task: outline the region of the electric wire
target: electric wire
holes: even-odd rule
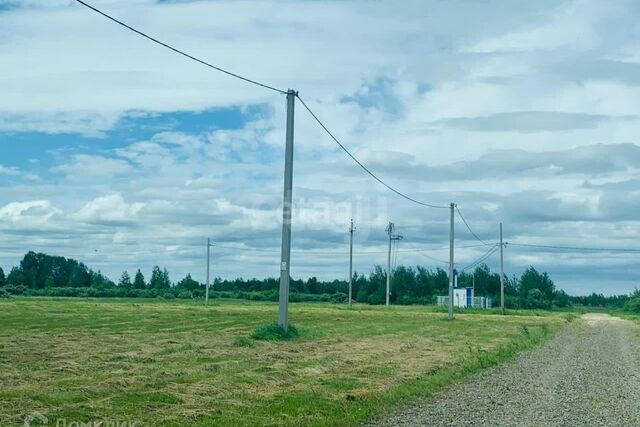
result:
[[[483,240],[473,231],[468,223],[462,214],[459,208],[456,203],[455,208],[458,214],[466,227],[473,236],[474,237],[484,245],[486,246],[490,246],[492,245],[487,243]]]
[[[260,82],[237,74],[198,58],[145,33],[104,12],[82,0],[75,1],[109,20],[171,51],[217,71],[251,84],[283,94],[287,94],[287,91]],[[388,184],[367,167],[338,140],[328,128],[298,94],[295,95],[310,115],[325,132],[361,169],[386,188],[402,198],[419,205],[432,208],[443,209],[449,208],[449,206],[431,204],[413,198]],[[614,252],[639,253],[640,249],[632,248],[577,247],[571,246],[529,244],[506,242],[505,245],[546,249],[604,252]],[[498,250],[495,244],[487,243],[476,234],[470,226],[457,205],[455,205],[458,214],[466,227],[473,237],[483,245],[474,245],[460,246],[459,248],[468,248],[482,246],[491,246],[491,249],[477,260],[461,270],[464,271],[481,263]],[[394,266],[396,261],[398,252],[415,252],[435,261],[445,263],[449,263],[422,253],[430,249],[399,250],[397,241],[394,251]],[[243,250],[255,252],[279,252],[279,250],[239,247],[214,244],[216,247],[233,250]],[[333,254],[336,252],[307,251],[301,250],[305,253],[312,254]],[[385,253],[385,251],[362,251],[361,254]]]
[[[212,246],[225,249],[234,250],[242,250],[259,252],[278,253],[281,251],[277,249],[272,249],[249,247],[243,247],[223,245],[212,243]],[[332,255],[343,256],[343,254],[338,251],[326,251],[306,250],[298,248],[292,248],[292,252],[298,252],[313,255]],[[401,253],[419,253],[438,250],[436,249],[406,249],[397,251]],[[386,254],[387,250],[382,250],[378,251],[354,251],[354,256],[360,254]]]
[[[288,92],[277,88],[239,75],[200,59],[183,51],[157,39],[117,19],[82,0],[77,0],[75,1],[95,12],[110,20],[135,33],[153,42],[166,48],[187,58],[213,69],[228,75],[244,81],[285,95]]]
[[[405,245],[409,246],[409,248],[413,249],[415,253],[417,253],[424,257],[433,261],[434,261],[445,264],[449,264],[449,261],[442,260],[431,256],[426,254],[425,254],[423,249],[419,249],[410,244],[407,244],[405,241]]]
[[[465,267],[460,272],[464,272],[474,268],[478,266],[485,261],[491,256],[495,253],[497,252],[497,248],[492,248],[486,253],[478,259]]]
[[[593,247],[578,247],[568,246],[546,245],[530,244],[518,243],[506,242],[505,245],[514,246],[548,249],[573,250],[578,251],[585,251],[608,252],[619,252],[636,253],[640,252],[640,249],[636,248],[615,248]]]
[[[352,154],[333,134],[304,101],[299,95],[296,95],[300,102],[312,117],[336,144],[358,165],[368,174],[377,181],[391,191],[403,198],[419,205],[432,208],[445,209],[450,207],[448,206],[444,206],[427,203],[417,200],[396,189],[381,179],[369,169]]]
[[[461,268],[461,272],[463,272],[475,267],[483,262],[496,252],[499,248],[499,244],[498,246],[493,245],[487,252],[471,263],[462,269]]]

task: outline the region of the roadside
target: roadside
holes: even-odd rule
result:
[[[534,426],[640,426],[640,407],[636,404],[640,399],[640,347],[639,328],[635,323],[600,313],[591,313],[574,322],[542,346],[520,355],[512,363],[483,371],[470,381],[444,390],[414,407],[403,409],[370,425],[381,426]]]

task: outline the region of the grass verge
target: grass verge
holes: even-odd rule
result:
[[[101,300],[13,298],[0,301],[0,425],[22,425],[25,415],[37,411],[49,417],[49,425],[60,421],[108,425],[115,422],[136,422],[138,426],[245,426],[262,425],[285,426],[355,426],[401,404],[406,404],[477,371],[512,357],[519,351],[538,344],[568,321],[559,315],[532,316],[479,314],[457,314],[455,321],[442,321],[444,316],[428,307],[355,307],[351,310],[331,304],[290,304],[290,315],[301,332],[294,340],[263,340],[250,337],[277,317],[277,307],[272,304],[217,300],[215,308],[177,301]]]

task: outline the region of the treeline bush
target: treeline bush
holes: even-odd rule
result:
[[[127,271],[123,272],[118,282],[114,282],[100,272],[92,270],[82,263],[72,259],[40,253],[28,252],[18,266],[12,268],[7,277],[0,267],[0,297],[15,295],[60,297],[162,298],[167,299],[199,299],[205,297],[205,286],[192,278],[189,274],[175,284],[171,281],[167,270],[155,265],[147,282],[140,269],[131,277]],[[630,296],[625,295],[608,297],[595,293],[589,296],[572,297],[557,289],[548,274],[529,267],[518,277],[504,277],[506,306],[512,308],[545,309],[562,308],[578,305],[590,307],[611,307],[640,312],[640,296],[637,292]],[[393,271],[390,302],[397,305],[434,304],[438,295],[447,295],[449,283],[448,272],[440,268],[433,270],[421,266],[413,267],[400,266]],[[278,301],[279,280],[275,278],[257,279],[227,279],[215,278],[210,289],[210,298],[231,298],[258,301]],[[290,301],[295,302],[324,302],[345,303],[348,299],[348,280],[319,281],[315,276],[306,280],[290,279]],[[372,304],[384,304],[386,299],[386,271],[380,266],[375,266],[368,275],[355,273],[353,277],[353,299],[357,302]],[[458,275],[458,286],[463,287],[474,287],[476,296],[492,297],[495,306],[499,303],[500,289],[500,274],[491,271],[486,265],[481,265],[471,272],[464,272]]]

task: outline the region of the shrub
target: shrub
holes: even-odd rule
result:
[[[348,295],[344,293],[341,292],[337,292],[329,296],[329,301],[332,303],[339,304],[343,304],[348,302]]]
[[[263,325],[258,328],[252,333],[251,338],[258,340],[266,340],[270,341],[281,340],[290,340],[294,338],[299,335],[297,328],[293,325],[289,324],[288,330],[286,333],[280,325],[274,323],[274,324]]]
[[[626,303],[624,307],[625,311],[627,311],[635,313],[640,313],[640,297],[636,297],[631,299]]]
[[[546,299],[543,293],[539,289],[535,288],[528,291],[524,303],[525,307],[531,309],[540,309],[549,308],[550,304]]]
[[[10,286],[6,286],[3,288],[8,294],[15,295],[24,295],[26,294],[28,290],[25,286],[21,285],[17,285],[13,286],[14,285],[8,285]]]
[[[192,299],[193,297],[193,295],[191,291],[183,290],[185,291],[180,291],[177,296],[177,298],[182,299]]]

